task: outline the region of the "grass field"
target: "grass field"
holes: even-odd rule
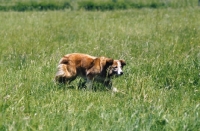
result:
[[[0,131],[13,131],[40,130],[48,131],[79,130],[83,131],[94,130],[118,130],[122,131],[126,130],[143,131],[196,131],[200,130],[200,48],[200,28],[199,24],[200,18],[200,10],[198,6],[194,7],[155,9],[137,9],[99,12],[75,11],[65,10],[61,11],[23,12],[0,12],[0,56]],[[59,88],[53,81],[59,59],[66,53],[78,52],[87,53],[96,56],[106,56],[117,59],[126,59],[127,65],[124,69],[124,75],[113,80],[115,87],[124,92],[114,94],[108,91],[103,90],[101,85],[97,91],[85,91],[77,89],[79,79],[73,82],[74,89],[64,88]]]
[[[0,11],[11,11],[9,10],[16,11],[34,11],[55,10],[62,10],[66,9],[77,10],[88,10],[92,11],[97,10],[101,11],[112,10],[120,10],[129,9],[156,8],[175,8],[192,7],[196,7],[198,4],[198,0],[1,0],[0,3]]]

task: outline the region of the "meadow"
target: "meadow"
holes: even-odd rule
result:
[[[89,130],[144,131],[198,131],[200,127],[200,46],[200,28],[199,24],[200,18],[200,10],[198,6],[186,6],[174,8],[160,8],[156,9],[148,8],[107,11],[95,11],[73,10],[67,9],[63,10],[31,11],[20,12],[12,11],[0,11],[0,18],[0,80],[0,131],[36,130],[49,131],[79,130],[84,131]],[[79,78],[70,84],[74,87],[72,88],[56,86],[53,80],[56,72],[57,63],[62,56],[73,52],[78,52],[85,53],[96,56],[105,56],[117,59],[124,59],[127,64],[124,69],[124,75],[120,77],[113,79],[113,85],[124,93],[114,93],[104,90],[100,84],[96,91],[87,91],[78,89]]]

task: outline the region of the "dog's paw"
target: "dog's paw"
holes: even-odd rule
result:
[[[113,87],[112,90],[112,92],[117,93],[115,92],[119,92],[117,88]]]

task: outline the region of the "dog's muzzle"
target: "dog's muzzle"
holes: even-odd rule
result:
[[[118,72],[118,75],[123,75],[123,72]]]

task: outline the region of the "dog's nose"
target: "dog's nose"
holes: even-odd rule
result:
[[[123,75],[123,72],[120,72],[120,75]]]

